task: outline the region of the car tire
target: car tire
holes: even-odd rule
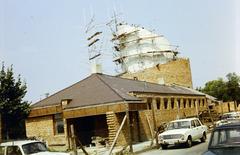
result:
[[[192,145],[192,140],[191,136],[189,136],[185,144],[186,144],[186,147],[190,148]]]
[[[161,146],[163,150],[166,149],[167,149],[168,145],[166,144],[161,144]]]
[[[206,133],[204,132],[202,137],[201,140],[200,138],[201,142],[206,142]]]

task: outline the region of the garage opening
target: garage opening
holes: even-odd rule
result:
[[[68,125],[69,127],[72,123],[74,126],[75,134],[77,138],[77,140],[76,142],[78,147],[80,145],[79,141],[85,146],[95,146],[96,142],[97,141],[101,143],[102,145],[106,145],[105,144],[108,139],[108,128],[106,119],[106,115],[98,115],[96,116],[90,116],[77,118],[69,119],[68,121]]]

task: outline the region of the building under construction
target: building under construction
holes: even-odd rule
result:
[[[192,88],[192,78],[191,73],[190,62],[188,58],[178,58],[178,46],[172,45],[170,43],[163,35],[159,35],[152,32],[142,27],[125,24],[120,23],[116,25],[116,32],[113,32],[113,37],[112,41],[114,42],[115,56],[114,61],[118,67],[120,71],[119,76],[126,78],[135,79],[162,84],[177,84],[183,86]]]
[[[116,136],[119,138],[115,141],[117,145],[125,146],[147,140],[153,139],[154,133],[161,124],[179,118],[197,116],[204,111],[208,110],[209,98],[204,94],[192,89],[192,80],[189,59],[183,58],[178,58],[178,53],[177,46],[171,45],[167,39],[162,35],[158,35],[141,27],[118,23],[116,26],[116,31],[113,32],[113,38],[115,53],[114,61],[119,68],[120,75],[116,76],[112,76],[103,74],[97,69],[88,77],[32,105],[30,114],[26,122],[26,131],[28,137],[38,137],[45,140],[50,147],[69,149],[71,146],[71,139],[70,126],[73,124],[78,146],[82,145],[87,146],[101,144],[108,146],[112,144]],[[100,34],[96,34],[89,38],[90,41],[89,46],[93,46],[97,42],[96,37]],[[92,60],[100,54],[96,54],[88,59]],[[98,143],[95,139],[99,139]],[[118,130],[120,131],[118,136]]]

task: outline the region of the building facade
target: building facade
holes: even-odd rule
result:
[[[101,74],[93,74],[83,80],[44,99],[32,105],[30,114],[26,122],[26,128],[27,136],[40,138],[45,140],[50,147],[57,149],[69,149],[71,145],[70,136],[70,126],[74,125],[75,134],[78,140],[77,145],[81,143],[85,146],[93,145],[93,141],[100,138],[107,146],[111,144],[126,114],[127,120],[121,131],[116,144],[123,146],[147,140],[152,139],[154,131],[163,123],[179,118],[192,117],[197,116],[203,111],[208,109],[206,95],[189,88],[174,85],[170,86],[128,79]]]

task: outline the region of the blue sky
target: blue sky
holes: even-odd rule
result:
[[[203,86],[205,82],[224,76],[230,72],[236,72],[240,75],[240,11],[240,1],[236,0],[155,0],[144,0],[140,1],[136,0],[106,0],[96,1],[70,0],[0,0],[0,61],[4,61],[7,66],[13,64],[14,70],[16,74],[21,74],[23,79],[27,82],[28,90],[26,97],[27,100],[34,102],[44,97],[45,92],[51,94],[68,86],[84,78],[90,74],[90,65],[88,61],[88,53],[85,29],[87,23],[94,14],[95,18],[95,23],[99,25],[98,29],[103,29],[104,33],[104,40],[103,54],[101,61],[103,65],[103,72],[107,74],[115,74],[114,65],[112,62],[112,44],[108,41],[111,37],[107,26],[104,26],[112,17],[114,10],[120,15],[120,18],[130,24],[137,24],[163,35],[174,45],[179,45],[180,56],[190,58],[191,63],[192,75],[194,87]]]

